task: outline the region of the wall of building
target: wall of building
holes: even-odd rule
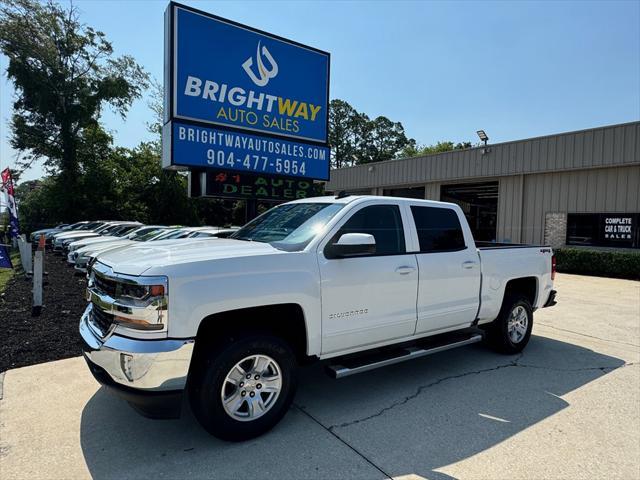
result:
[[[346,190],[352,192],[382,195],[385,190],[411,186],[424,186],[426,199],[439,200],[442,185],[494,181],[499,181],[497,240],[530,243],[552,243],[557,246],[566,236],[568,213],[640,213],[640,121],[562,134],[491,145],[488,151],[482,147],[427,156],[376,163],[331,171],[331,181],[325,186],[328,191]]]
[[[442,183],[440,182],[432,182],[425,185],[425,199],[433,200],[438,201],[440,200],[440,190]]]
[[[640,213],[640,166],[628,166],[563,172],[509,176],[496,178],[499,183],[497,237],[498,241],[504,241],[530,243],[545,243],[545,229],[547,229],[548,240],[557,246],[558,239],[566,237],[566,213]],[[425,185],[425,199],[440,200],[440,190],[442,185],[462,182],[430,182]],[[473,180],[466,179],[463,183],[473,183]]]
[[[528,174],[640,164],[640,121],[616,125],[491,145],[486,149],[481,147],[426,156],[394,160],[340,169],[331,171],[330,180],[325,188],[330,191],[423,184],[428,182],[461,180],[471,178],[477,179]]]
[[[525,175],[524,180],[524,190],[522,214],[522,242],[540,243],[544,242],[545,220],[547,213],[629,213],[640,212],[640,166],[632,166],[547,174]],[[558,217],[549,220],[559,221]]]
[[[498,214],[497,229],[497,240],[501,241],[518,243],[523,241],[522,230],[523,225],[522,220],[524,179],[524,175],[502,177],[499,180]]]

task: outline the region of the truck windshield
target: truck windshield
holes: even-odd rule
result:
[[[153,229],[150,231],[146,231],[145,233],[137,235],[134,237],[130,237],[130,239],[137,241],[145,242],[157,236],[161,233],[168,229],[166,228],[155,228],[157,229]]]
[[[317,234],[321,232],[326,224],[345,205],[333,203],[292,203],[275,207],[253,220],[228,238],[268,243],[279,249],[290,251],[298,251],[303,249]]]

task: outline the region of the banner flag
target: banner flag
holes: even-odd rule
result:
[[[13,267],[7,246],[8,245],[0,244],[0,268],[13,268]]]
[[[18,238],[20,233],[17,209],[15,202],[13,180],[9,168],[5,168],[1,173],[1,177],[2,183],[1,190],[5,192],[7,197],[7,205],[10,215],[9,234],[11,238]]]

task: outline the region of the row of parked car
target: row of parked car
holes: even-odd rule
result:
[[[44,234],[45,246],[56,254],[66,255],[68,263],[80,272],[86,272],[88,267],[100,254],[118,249],[123,249],[138,242],[171,242],[197,238],[222,238],[227,237],[236,231],[239,227],[222,227],[206,226],[196,227],[153,225],[144,225],[139,222],[127,221],[83,221],[72,224],[62,224],[52,228],[34,231],[31,235],[31,240],[35,245]]]

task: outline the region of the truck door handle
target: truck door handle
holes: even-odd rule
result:
[[[396,268],[395,272],[401,274],[401,275],[405,275],[410,273],[416,270],[416,268],[412,266],[400,266]]]
[[[477,264],[477,262],[473,261],[466,261],[462,263],[462,267],[466,269],[470,269],[475,267]]]

